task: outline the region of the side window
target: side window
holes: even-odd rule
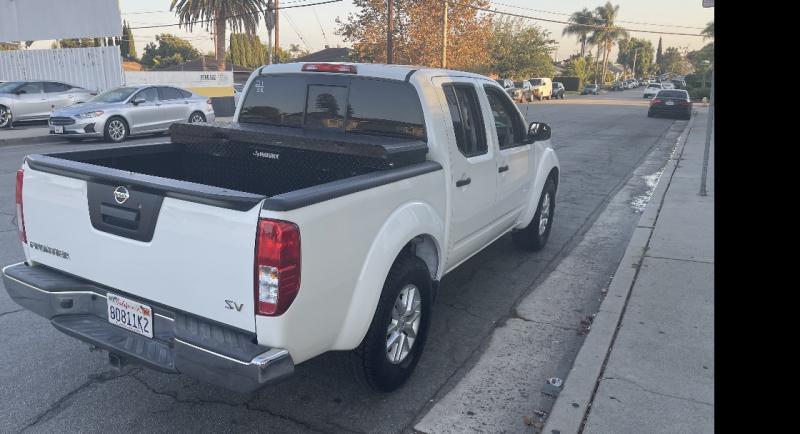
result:
[[[44,85],[44,92],[47,93],[52,93],[63,92],[69,89],[69,86],[66,85],[62,83],[49,82],[45,82]]]
[[[183,98],[189,98],[192,96],[191,92],[182,89],[178,89]]]
[[[143,98],[147,102],[154,102],[158,101],[158,93],[156,88],[152,87],[151,88],[147,88],[139,92],[133,99]]]
[[[477,93],[472,85],[444,84],[443,90],[446,97],[454,128],[458,149],[465,157],[471,157],[488,153],[485,131],[477,98]]]
[[[37,94],[43,92],[43,87],[41,82],[32,82],[24,85],[17,89],[22,94]]]
[[[159,87],[158,90],[159,94],[159,98],[163,101],[168,100],[182,99],[183,98],[181,94],[177,89],[169,87]]]
[[[493,87],[485,86],[485,90],[488,98],[495,123],[500,149],[505,149],[522,145],[523,141],[524,126],[509,97]]]

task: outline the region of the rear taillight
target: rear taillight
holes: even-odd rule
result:
[[[208,98],[206,102],[208,105],[212,105],[212,101],[209,97],[209,100]]]
[[[92,96],[97,96],[98,93],[96,92],[90,92],[89,95]]]
[[[662,100],[657,98],[653,98],[650,102],[651,105],[656,104],[658,104],[662,102]]]
[[[16,177],[16,192],[15,196],[17,224],[18,226],[19,238],[23,245],[27,244],[27,239],[24,221],[23,204],[23,188],[24,170],[18,169]]]
[[[322,63],[309,63],[302,66],[302,71],[309,72],[326,72],[347,73],[356,74],[357,70],[355,65],[338,64]]]
[[[261,219],[258,224],[255,255],[255,280],[254,284],[256,313],[260,315],[275,316],[283,314],[289,307],[297,295],[300,287],[301,256],[300,245],[300,232],[298,227],[292,223],[277,220]]]

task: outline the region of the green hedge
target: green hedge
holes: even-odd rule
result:
[[[691,99],[699,101],[704,97],[710,98],[710,87],[690,87],[686,89],[689,93]]]

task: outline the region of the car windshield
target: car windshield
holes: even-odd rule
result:
[[[0,93],[11,93],[23,82],[8,82],[0,84]]]
[[[523,82],[521,81],[515,81],[514,84],[515,87],[518,88],[523,88],[524,86]]]
[[[689,94],[685,91],[679,90],[661,90],[657,95],[658,97],[679,98],[687,99]]]
[[[121,87],[119,88],[113,89],[99,94],[90,100],[92,102],[100,102],[109,103],[122,102],[128,99],[139,88],[131,87]]]
[[[652,88],[661,88],[661,85],[659,84],[651,84],[647,87]]]
[[[531,79],[530,82],[533,86],[537,86],[542,85],[542,80],[540,79]]]

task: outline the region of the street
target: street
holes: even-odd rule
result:
[[[583,251],[578,259],[595,271],[589,281],[584,276],[556,275],[580,289],[542,298],[536,310],[556,312],[560,323],[570,324],[558,346],[535,341],[542,378],[565,375],[584,339],[581,324],[598,309],[600,291],[606,287],[623,254],[658,173],[662,169],[687,121],[646,117],[648,102],[638,89],[591,96],[567,95],[564,100],[542,101],[519,106],[528,121],[548,122],[562,168],[553,229],[546,249],[534,254],[516,250],[507,234],[442,280],[426,349],[413,376],[405,386],[390,395],[367,392],[352,381],[345,353],[329,353],[299,365],[291,379],[247,397],[200,383],[182,375],[169,375],[133,366],[116,371],[108,364],[105,352],[90,352],[87,345],[57,331],[45,320],[13,303],[4,290],[0,291],[0,362],[5,367],[0,374],[0,403],[0,432],[105,432],[111,430],[168,432],[213,431],[329,432],[410,432],[436,402],[457,386],[488,347],[491,334],[517,314],[516,305],[549,277],[563,260],[569,257],[591,229],[599,242],[595,250]],[[17,236],[14,202],[15,173],[26,154],[113,146],[90,141],[78,144],[55,143],[0,146],[0,266],[24,260]],[[522,393],[547,412],[554,401],[532,389]],[[128,140],[125,145],[163,141],[166,136]],[[606,224],[592,228],[601,217]]]

